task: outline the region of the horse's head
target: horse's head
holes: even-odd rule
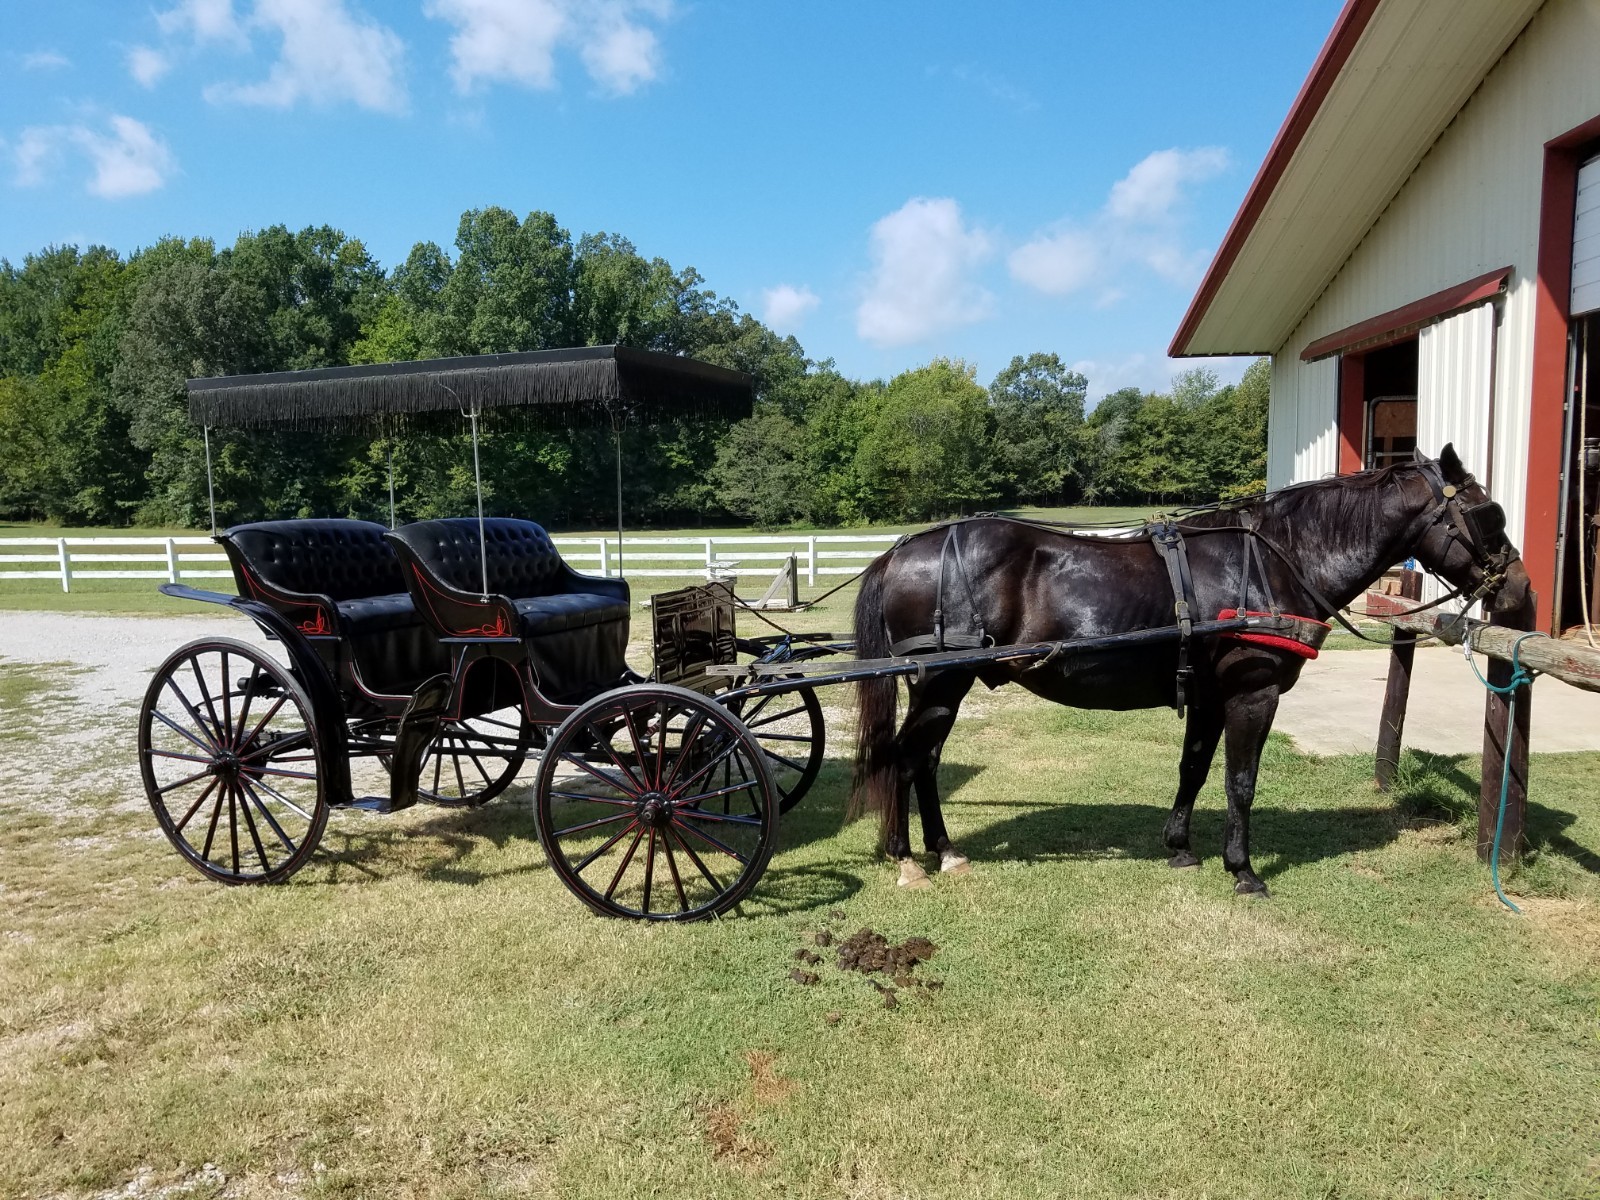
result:
[[[1523,612],[1530,600],[1530,582],[1519,553],[1507,538],[1505,512],[1464,467],[1452,446],[1447,443],[1437,461],[1421,460],[1418,465],[1431,494],[1415,556],[1424,566],[1474,597],[1481,596],[1496,613]]]

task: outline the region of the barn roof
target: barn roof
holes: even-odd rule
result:
[[[1168,352],[1175,356],[1273,353],[1286,340],[1430,148],[1534,14],[1544,0],[1347,0],[1180,324]]]

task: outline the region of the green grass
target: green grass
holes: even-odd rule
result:
[[[1203,795],[1195,829],[1204,870],[1170,872],[1159,843],[1181,737],[1171,714],[1079,714],[1004,691],[975,696],[944,757],[948,818],[976,871],[917,894],[896,888],[867,828],[840,824],[848,771],[840,743],[812,796],[786,821],[782,847],[743,916],[682,928],[643,927],[591,917],[546,871],[525,788],[481,810],[334,816],[319,859],[283,888],[236,891],[201,882],[166,848],[130,791],[72,792],[65,807],[39,804],[37,751],[15,758],[0,789],[0,1196],[76,1195],[187,1179],[214,1195],[199,1165],[215,1162],[235,1195],[470,1197],[1564,1196],[1599,1195],[1600,979],[1600,755],[1534,756],[1530,831],[1538,851],[1507,879],[1528,915],[1501,910],[1470,844],[1477,770],[1471,759],[1407,755],[1395,798],[1371,790],[1371,757],[1307,759],[1276,736],[1268,748],[1255,826],[1256,863],[1276,898],[1236,900],[1217,858],[1222,816],[1215,785]],[[837,907],[836,928],[932,937],[941,949],[926,969],[946,986],[886,1011],[866,981],[824,964],[816,987],[789,982],[794,953]],[[117,720],[82,746],[86,759],[132,771],[131,732]],[[43,674],[0,667],[0,697],[36,695]]]

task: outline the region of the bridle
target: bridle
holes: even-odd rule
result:
[[[1427,529],[1440,525],[1449,540],[1461,546],[1484,573],[1484,579],[1468,596],[1467,605],[1494,594],[1504,584],[1509,569],[1521,557],[1505,536],[1506,520],[1504,511],[1496,501],[1487,500],[1474,504],[1466,504],[1461,493],[1476,482],[1469,473],[1459,485],[1447,482],[1438,463],[1432,460],[1419,460],[1420,473],[1432,492],[1434,500]],[[1457,589],[1454,595],[1466,594],[1465,587]]]

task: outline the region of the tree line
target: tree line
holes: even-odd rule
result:
[[[624,506],[631,524],[700,524],[738,519],[768,526],[917,520],[1017,504],[1203,501],[1259,488],[1264,475],[1268,370],[1264,359],[1226,388],[1204,368],[1177,376],[1169,392],[1114,391],[1085,413],[1086,379],[1049,353],[1016,358],[985,387],[962,361],[939,359],[887,381],[854,381],[710,290],[696,270],[641,255],[625,237],[601,233],[574,238],[550,215],[490,207],[462,214],[452,255],[433,242],[418,243],[400,266],[385,272],[358,240],[328,226],[251,232],[220,248],[208,239],[167,238],[125,257],[106,247],[52,247],[0,267],[0,516],[75,524],[204,526],[207,513],[205,444],[187,419],[186,378],[613,343],[679,353],[748,372],[756,379],[756,411],[747,421],[683,420],[624,431]],[[213,431],[211,443],[220,522],[316,515],[386,517],[391,460],[400,516],[411,519],[470,512],[474,499],[467,435],[383,438]],[[487,433],[482,449],[486,512],[533,517],[560,528],[605,524],[615,507],[615,481],[610,431]]]

